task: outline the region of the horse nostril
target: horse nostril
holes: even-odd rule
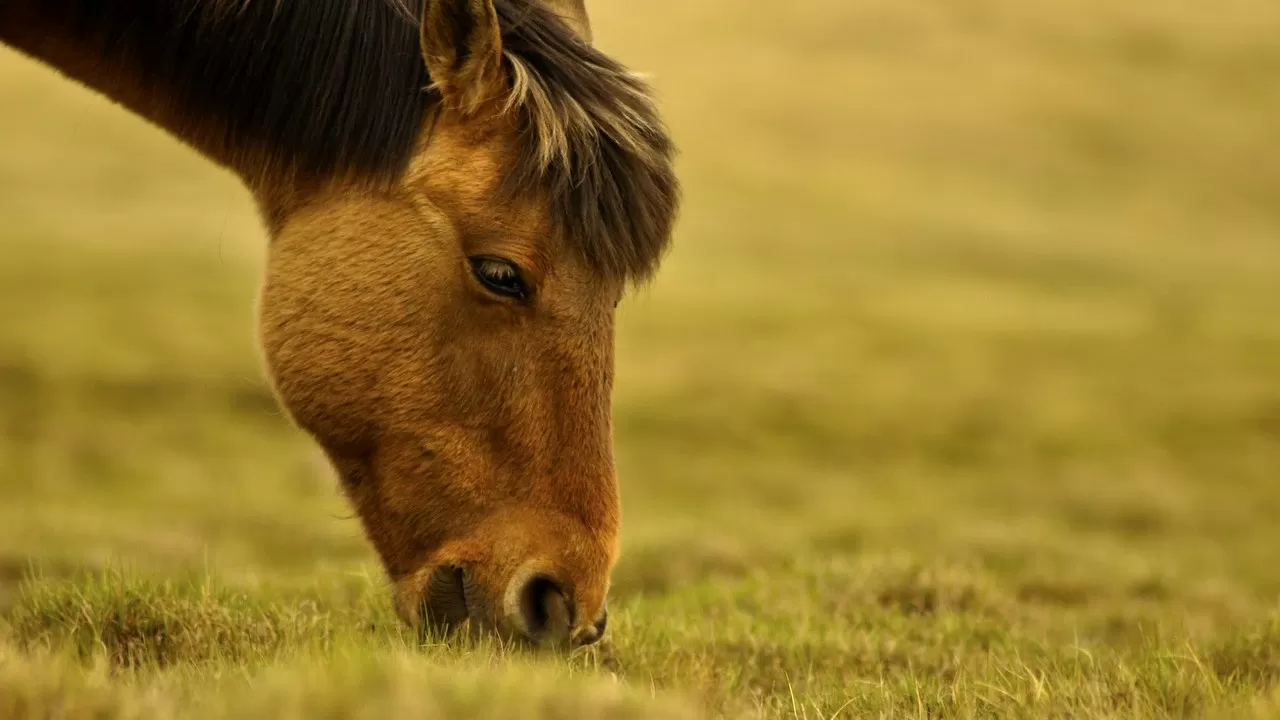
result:
[[[450,565],[443,565],[436,569],[429,579],[422,607],[423,615],[428,625],[445,630],[450,630],[465,621],[469,616],[466,593],[466,578],[464,569]]]
[[[545,575],[537,575],[527,581],[519,593],[519,620],[524,634],[534,641],[557,643],[567,639],[571,629],[572,620],[568,601],[558,583]]]

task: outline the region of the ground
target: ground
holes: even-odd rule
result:
[[[1280,716],[1280,151],[1280,5],[1270,1],[806,0],[789,4],[710,0],[592,1],[599,44],[652,76],[679,142],[687,199],[674,250],[657,281],[626,300],[621,315],[616,421],[626,529],[608,643],[570,657],[535,656],[483,643],[417,646],[392,617],[381,571],[315,448],[279,414],[262,377],[252,318],[265,240],[245,192],[227,175],[108,103],[7,52],[0,62],[0,717],[271,717],[1087,717]]]

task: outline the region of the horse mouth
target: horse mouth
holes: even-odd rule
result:
[[[426,628],[449,633],[455,630],[470,618],[468,596],[470,583],[465,569],[454,565],[442,565],[433,572],[428,581],[421,609]]]

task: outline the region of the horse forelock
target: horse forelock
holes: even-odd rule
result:
[[[240,169],[254,183],[269,178],[283,186],[332,179],[387,185],[401,179],[441,98],[432,88],[419,45],[422,0],[45,0],[38,11],[84,34],[76,40],[132,67],[141,82],[178,113],[178,123],[201,145]],[[637,282],[651,276],[668,245],[681,192],[674,171],[674,146],[645,81],[582,39],[541,0],[495,0],[511,91],[500,108],[515,121],[517,148],[500,185],[500,196],[542,194],[558,234],[600,273]]]
[[[668,245],[681,193],[674,169],[674,145],[654,101],[650,88],[641,77],[578,38],[555,14],[531,0],[500,0],[496,3],[503,28],[504,58],[512,83],[504,111],[515,115],[520,144],[512,170],[504,179],[501,192],[510,195],[544,192],[549,200],[552,221],[565,238],[599,271],[611,276],[641,281],[652,275]]]

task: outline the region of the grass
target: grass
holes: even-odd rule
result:
[[[688,198],[675,251],[657,282],[623,304],[615,417],[626,526],[607,644],[569,657],[533,656],[485,643],[418,645],[394,621],[379,568],[316,451],[274,408],[254,345],[253,304],[265,243],[246,194],[227,176],[120,110],[12,54],[0,55],[0,309],[0,717],[841,717],[1280,717],[1280,484],[1280,202],[1280,157],[1272,147],[1280,117],[1280,8],[1264,0],[1195,3],[1022,0],[795,2],[783,14],[726,0],[595,1],[598,42],[654,76],[680,142]]]

